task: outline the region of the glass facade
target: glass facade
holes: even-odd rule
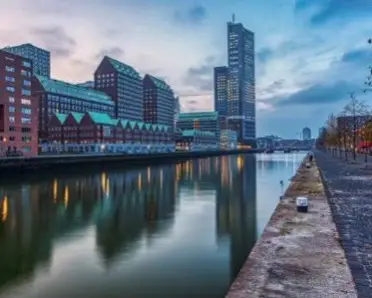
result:
[[[230,129],[238,130],[239,141],[243,143],[255,141],[256,135],[256,119],[255,96],[255,67],[254,44],[254,33],[244,28],[242,24],[229,22],[228,25],[228,70],[227,93],[228,102],[227,103],[227,113],[233,124]]]
[[[50,52],[43,49],[37,47],[31,44],[25,44],[17,46],[4,48],[5,51],[30,59],[32,62],[33,69],[33,73],[37,75],[41,75],[50,78]]]
[[[228,74],[228,68],[224,66],[222,67],[216,67],[214,70],[214,97],[215,111],[216,111],[222,116],[228,116],[227,104],[228,100],[227,98],[228,92],[227,94]]]

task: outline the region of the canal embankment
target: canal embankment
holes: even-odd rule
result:
[[[77,154],[73,155],[46,155],[30,158],[17,157],[13,158],[4,158],[0,159],[0,171],[2,175],[9,173],[13,175],[18,174],[49,170],[73,170],[79,167],[86,167],[90,166],[95,168],[104,166],[117,165],[127,167],[139,165],[147,165],[167,163],[200,158],[227,155],[258,153],[262,151],[258,149],[249,149],[245,150],[234,150],[212,151],[184,152],[176,152],[164,153],[131,155],[117,154],[107,154],[81,155]]]
[[[357,297],[354,283],[336,227],[333,221],[332,215],[320,173],[315,163],[308,169],[304,162],[299,168],[290,185],[275,210],[260,239],[256,244],[229,291],[226,298],[290,297]],[[300,214],[296,209],[296,198],[300,196],[306,196],[309,200],[309,212]]]

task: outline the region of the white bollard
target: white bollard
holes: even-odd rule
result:
[[[311,164],[308,162],[306,162],[306,167],[309,168],[311,167]]]
[[[304,213],[308,212],[308,198],[304,197],[297,197],[296,201],[297,211],[300,212]]]

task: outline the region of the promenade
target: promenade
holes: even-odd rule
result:
[[[318,169],[315,164],[309,169],[302,164],[287,191],[274,212],[261,237],[255,246],[226,297],[231,298],[291,297],[318,298],[322,297],[326,298],[357,297],[355,287],[335,225],[332,219],[332,215]],[[309,200],[309,213],[297,213],[295,200],[299,196],[307,196]],[[327,160],[327,156],[322,160]]]
[[[315,154],[318,166],[324,178],[334,221],[337,227],[352,275],[355,282],[359,297],[372,297],[372,157],[368,155],[368,162],[366,167],[363,155],[358,155],[356,161],[353,161],[350,153],[348,162],[338,157],[333,157],[331,153],[316,151]]]

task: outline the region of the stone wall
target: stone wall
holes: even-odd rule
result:
[[[304,162],[299,168],[284,196],[284,200],[280,201],[264,231],[260,239],[255,246],[226,297],[230,298],[287,297],[357,297],[354,284],[339,239],[332,217],[318,169],[314,163],[311,168],[306,168]],[[296,209],[296,199],[299,195],[309,197],[309,213],[298,213]]]

